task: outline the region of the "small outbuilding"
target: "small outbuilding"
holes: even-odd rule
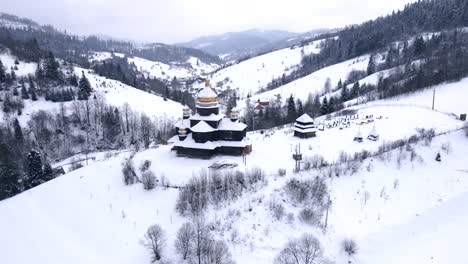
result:
[[[358,132],[354,138],[353,141],[355,141],[359,143],[363,142],[363,137],[361,131],[358,131]]]
[[[294,125],[294,135],[295,137],[304,138],[316,137],[317,128],[315,124],[313,119],[307,114],[303,114],[302,116],[297,119]]]
[[[376,132],[375,127],[375,125],[370,132],[367,138],[368,139],[372,141],[377,141],[379,138],[379,134]]]

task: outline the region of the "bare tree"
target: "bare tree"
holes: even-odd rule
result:
[[[152,128],[152,123],[148,116],[147,116],[144,114],[142,114],[141,117],[141,134],[145,148],[148,148],[150,143],[151,132]]]
[[[156,224],[149,227],[144,237],[143,244],[144,246],[150,250],[152,257],[152,262],[154,262],[160,260],[162,255],[162,250],[165,245],[166,240],[165,238],[165,234],[161,227]]]
[[[177,236],[175,243],[175,247],[177,252],[185,261],[191,252],[191,246],[194,239],[195,231],[193,225],[187,222],[188,223],[184,223],[178,231]]]
[[[274,261],[275,264],[318,264],[324,262],[323,255],[323,251],[321,247],[320,242],[313,236],[309,234],[303,234],[299,239],[295,239],[288,242],[284,249],[278,254]]]
[[[212,244],[210,257],[210,264],[231,264],[236,263],[232,260],[232,256],[225,242],[220,240],[216,241],[215,240]]]
[[[357,243],[352,239],[344,239],[342,243],[343,250],[350,256],[351,256],[357,253],[358,249]]]
[[[193,248],[193,252],[195,255],[197,263],[200,264],[205,263],[201,261],[204,260],[206,256],[206,252],[209,247],[207,246],[211,240],[211,236],[207,227],[204,222],[204,218],[199,216],[195,218],[194,235],[194,241],[192,246]]]

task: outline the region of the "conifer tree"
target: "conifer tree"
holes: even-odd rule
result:
[[[297,116],[299,117],[303,115],[305,113],[302,101],[299,99],[298,98],[296,103],[297,107]]]
[[[373,74],[374,72],[375,74],[376,68],[374,54],[372,54],[369,59],[368,65],[367,68],[367,74],[368,76]]]
[[[346,85],[344,86],[343,87],[341,91],[341,98],[342,102],[345,102],[349,100],[349,92],[347,87]]]
[[[360,90],[360,86],[359,82],[356,82],[353,86],[351,90],[351,98],[355,98],[359,96]]]
[[[320,111],[321,115],[325,115],[329,113],[329,105],[327,97],[324,97],[323,101],[321,105]]]
[[[6,82],[6,74],[4,66],[1,60],[0,61],[0,83],[2,83]]]
[[[297,112],[295,102],[294,97],[291,95],[288,100],[287,107],[287,122],[289,123],[293,123],[297,116]]]
[[[58,80],[59,78],[59,64],[56,60],[52,52],[49,51],[47,54],[46,58],[44,60],[44,76],[52,80]]]
[[[53,171],[51,166],[47,161],[44,165],[43,172],[43,180],[46,181],[52,180],[54,178]]]
[[[17,87],[15,86],[13,89],[13,94],[14,96],[18,96],[19,94]]]
[[[44,76],[44,71],[40,62],[37,65],[36,69],[35,74],[37,80],[42,80]]]
[[[21,79],[21,95],[22,99],[29,99],[30,97],[25,85],[24,79]]]
[[[87,94],[87,96],[88,98],[92,91],[92,89],[91,85],[89,81],[86,77],[84,71],[82,71],[82,77],[80,78],[78,88],[79,86],[79,90],[81,90]]]
[[[44,182],[43,176],[42,163],[40,153],[33,149],[28,153],[26,161],[27,165],[27,173],[28,177],[26,181],[26,187],[28,188],[32,188]]]
[[[14,137],[16,141],[16,142],[19,146],[23,146],[24,142],[24,138],[23,134],[22,129],[17,118],[16,117],[13,123],[14,133]]]

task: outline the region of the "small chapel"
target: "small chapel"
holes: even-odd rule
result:
[[[313,119],[307,114],[303,114],[303,115],[296,119],[296,121],[294,125],[294,135],[295,137],[304,138],[316,137],[317,128],[315,124]]]
[[[209,158],[215,155],[241,155],[250,154],[252,147],[250,140],[246,137],[247,125],[239,121],[239,110],[233,109],[228,117],[220,113],[220,107],[217,94],[211,87],[208,81],[205,81],[205,87],[198,91],[196,98],[196,112],[193,116],[190,108],[186,106],[183,108],[182,119],[175,124],[177,136],[174,139],[174,147],[178,156],[182,156],[198,158]]]

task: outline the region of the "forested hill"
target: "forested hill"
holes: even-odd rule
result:
[[[394,11],[392,14],[369,21],[359,25],[350,26],[335,34],[323,43],[320,54],[312,54],[303,58],[301,67],[296,71],[290,74],[279,83],[275,80],[269,85],[268,89],[275,88],[303,77],[324,67],[345,61],[365,54],[390,51],[391,45],[397,42],[402,43],[402,48],[409,45],[411,38],[419,34],[431,32],[439,32],[462,28],[468,26],[468,1],[464,0],[422,0],[414,3],[406,5],[404,9],[400,11]],[[421,58],[431,58],[441,54],[427,53],[423,53],[417,55]],[[462,47],[460,51],[467,53],[465,43],[457,43]],[[332,36],[333,35],[321,36],[323,38]],[[448,53],[456,51],[452,49]],[[445,57],[450,56],[446,54]]]
[[[60,31],[49,25],[45,26],[41,26],[37,23],[31,20],[7,14],[0,14],[0,42],[14,51],[14,41],[26,42],[36,40],[38,46],[45,50],[50,50],[59,58],[85,66],[88,61],[86,55],[92,51],[115,52],[123,53],[129,56],[136,56],[150,60],[164,62],[164,63],[175,62],[185,63],[191,57],[195,57],[201,61],[209,64],[213,63],[220,64],[221,60],[217,57],[196,49],[159,44],[155,45],[135,45],[134,43],[109,39],[105,40],[99,38],[95,36],[83,37],[68,34]],[[29,58],[20,58],[23,59],[31,59]]]

